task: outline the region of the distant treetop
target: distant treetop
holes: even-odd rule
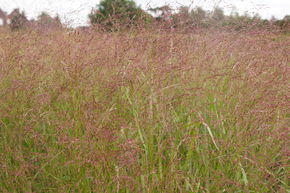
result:
[[[102,24],[108,28],[108,29],[113,30],[117,28],[127,26],[135,23],[141,19],[147,18],[149,14],[148,14],[139,7],[136,4],[133,0],[102,0],[98,6],[97,5],[97,9],[92,9],[91,13],[89,15],[90,22],[92,25],[97,24]]]

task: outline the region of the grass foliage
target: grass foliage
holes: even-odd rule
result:
[[[169,192],[286,192],[289,188],[289,131],[287,121],[289,117],[288,103],[290,36],[259,31],[251,32],[229,32],[203,31],[192,33],[184,33],[159,31],[123,32],[113,33],[50,31],[45,32],[33,31],[9,32],[0,28],[0,192]]]

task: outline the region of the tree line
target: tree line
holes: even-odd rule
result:
[[[5,16],[4,26],[7,25],[7,20],[9,20],[8,27],[13,31],[27,28],[32,27],[44,27],[57,28],[61,28],[62,26],[61,20],[60,20],[59,16],[54,17],[50,16],[47,12],[43,12],[35,19],[28,20],[24,11],[20,12],[21,11],[17,8],[16,8],[8,15],[4,15],[4,13],[2,10],[2,17],[0,18],[4,19]]]
[[[240,30],[251,27],[275,27],[286,30],[290,30],[290,15],[286,15],[283,19],[277,19],[273,17],[269,20],[263,19],[257,14],[252,16],[246,13],[240,14],[236,11],[227,16],[221,7],[217,7],[212,11],[205,10],[201,7],[196,7],[192,9],[188,6],[180,6],[176,12],[168,6],[164,6],[151,8],[146,11],[137,6],[133,0],[102,0],[95,10],[94,8],[89,15],[91,25],[95,25],[102,26],[109,30],[113,30],[125,28],[143,24],[147,25],[154,23],[163,24],[168,27],[173,28],[183,28],[181,29],[219,27],[228,28],[236,30]]]
[[[96,7],[92,9],[88,16],[91,26],[96,26],[107,31],[113,31],[122,30],[134,27],[146,27],[155,24],[169,28],[179,28],[183,29],[221,27],[236,30],[246,29],[250,27],[276,27],[284,30],[289,31],[290,27],[290,15],[286,15],[283,19],[277,19],[273,17],[269,20],[261,18],[258,14],[251,16],[245,13],[241,15],[237,12],[233,12],[229,15],[226,16],[222,8],[217,7],[212,11],[207,11],[200,7],[198,7],[191,9],[187,6],[182,6],[176,11],[167,6],[151,8],[146,11],[137,6],[133,0],[102,0]],[[31,26],[62,27],[62,25],[59,17],[51,17],[48,13],[43,12],[38,16],[36,20],[28,20],[24,12],[20,12],[18,8],[13,11],[13,16],[9,25],[12,31]]]

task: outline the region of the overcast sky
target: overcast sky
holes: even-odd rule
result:
[[[85,25],[89,22],[87,17],[92,7],[94,7],[101,1],[97,0],[0,0],[0,8],[7,12],[11,11],[15,8],[19,8],[22,10],[24,10],[28,18],[34,18],[38,15],[43,11],[45,11],[54,16],[58,13],[62,20],[64,22],[73,26]],[[136,3],[144,9],[149,7],[153,7],[160,6],[166,4],[175,7],[182,5],[199,6],[205,7],[203,8],[211,10],[210,9],[215,6],[223,7],[226,13],[229,13],[234,10],[238,11],[240,13],[248,12],[249,14],[258,13],[264,18],[269,18],[273,15],[277,18],[283,18],[285,15],[290,14],[290,0],[135,0]]]

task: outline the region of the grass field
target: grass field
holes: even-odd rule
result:
[[[0,29],[0,192],[187,192],[229,192],[289,192],[289,89],[290,35],[262,31],[242,32],[225,32],[203,31],[192,33],[156,32],[149,31],[126,33],[69,33],[62,31],[38,32],[10,32]]]

